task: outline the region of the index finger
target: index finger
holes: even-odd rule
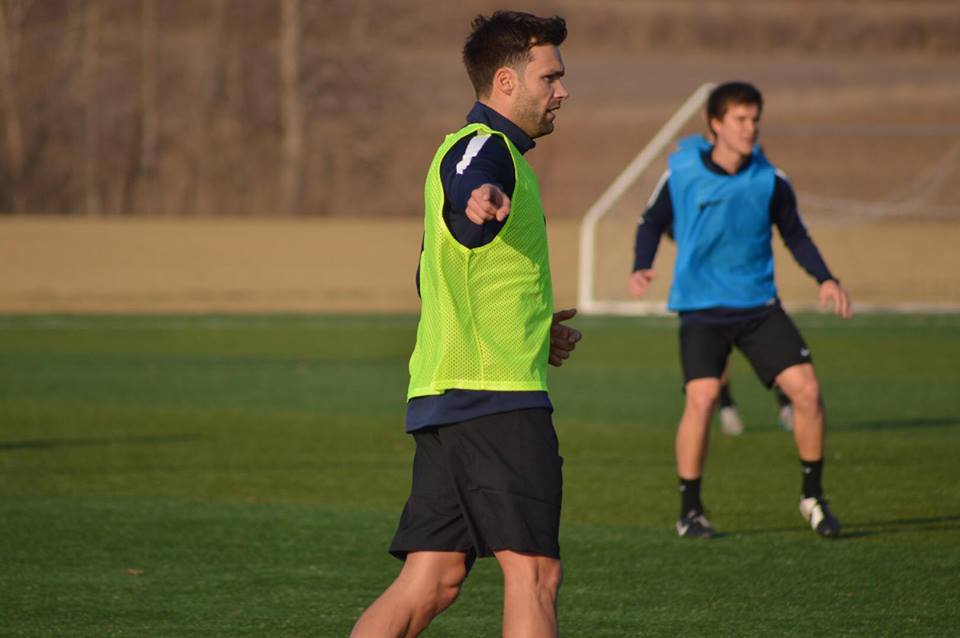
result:
[[[849,298],[845,293],[841,296],[843,304],[843,312],[842,316],[846,319],[850,319],[853,314],[852,304]]]
[[[502,199],[500,205],[496,211],[496,217],[498,221],[503,221],[509,215],[510,209],[510,200],[508,196],[504,194],[501,195]]]

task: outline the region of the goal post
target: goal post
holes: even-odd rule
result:
[[[960,210],[960,88],[920,91],[894,91],[879,87],[826,87],[808,95],[782,89],[767,96],[773,108],[765,119],[763,137],[777,166],[784,169],[794,188],[805,225],[834,273],[844,282],[858,312],[960,313]],[[674,242],[661,241],[653,268],[657,274],[642,301],[631,299],[627,291],[636,227],[665,170],[676,139],[703,130],[701,115],[714,83],[700,85],[663,124],[650,113],[638,113],[645,129],[656,133],[589,208],[580,222],[576,306],[585,315],[664,315],[675,254]],[[817,290],[779,238],[772,240],[778,293],[789,310],[817,311]]]
[[[667,311],[664,302],[599,300],[595,294],[596,232],[598,222],[609,213],[621,198],[667,147],[688,122],[700,112],[715,84],[706,82],[696,89],[642,150],[636,156],[589,209],[585,215],[581,224],[579,240],[578,311],[584,314],[662,314]]]

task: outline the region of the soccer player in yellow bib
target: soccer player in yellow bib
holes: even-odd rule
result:
[[[405,562],[398,577],[362,615],[351,633],[352,637],[416,637],[455,600],[475,558],[494,555],[504,574],[503,636],[541,638],[557,636],[556,599],[562,576],[558,538],[562,487],[561,462],[547,389],[547,365],[561,365],[580,339],[580,332],[563,324],[576,310],[554,312],[544,215],[536,176],[522,155],[535,146],[534,139],[550,133],[568,93],[563,85],[564,65],[558,48],[567,36],[564,20],[506,11],[475,18],[462,55],[478,100],[467,117],[467,125],[443,140],[428,171],[425,186],[424,238],[417,279],[422,307],[415,348],[411,357],[406,429],[416,441],[411,491],[389,551]]]

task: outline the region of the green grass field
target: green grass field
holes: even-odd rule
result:
[[[408,489],[412,443],[402,430],[407,363],[416,323],[412,317],[7,317],[0,317],[0,636],[75,637],[345,636],[360,611],[394,578],[400,564],[385,552]],[[797,319],[815,353],[830,420],[825,483],[847,535],[835,542],[818,539],[796,513],[800,476],[793,444],[775,425],[775,403],[736,354],[733,385],[749,430],[739,439],[714,433],[703,495],[721,537],[709,543],[677,539],[672,527],[678,507],[673,464],[673,434],[681,403],[674,319],[587,319],[575,321],[586,335],[573,360],[552,374],[551,385],[565,466],[565,500],[562,536],[566,575],[560,603],[562,633],[579,637],[677,636],[955,636],[960,611],[960,316],[865,316],[845,323],[829,317],[802,316]],[[479,562],[457,603],[424,634],[433,637],[499,636],[501,583],[495,561]]]

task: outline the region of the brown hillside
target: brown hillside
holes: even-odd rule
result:
[[[237,215],[418,216],[423,170],[441,134],[459,125],[473,97],[459,63],[459,48],[471,16],[500,6],[487,0],[470,4],[383,0],[304,0],[300,2],[204,0],[48,0],[30,3],[3,3],[5,24],[0,48],[4,126],[0,127],[0,210],[39,213]],[[564,48],[573,96],[556,132],[530,156],[541,170],[551,215],[578,217],[678,104],[700,82],[735,76],[756,81],[767,93],[770,152],[797,178],[817,179],[824,152],[775,135],[800,122],[813,128],[834,122],[943,126],[960,124],[956,78],[960,76],[960,15],[954,2],[692,2],[556,1],[525,2],[532,11],[565,15],[571,34]],[[862,138],[827,139],[846,169],[865,147]],[[947,141],[909,151],[903,165],[947,153]],[[849,177],[861,196],[875,191],[868,171]],[[899,154],[895,141],[869,146],[871,157]],[[878,170],[884,188],[900,164]],[[284,18],[281,5],[300,10]]]

